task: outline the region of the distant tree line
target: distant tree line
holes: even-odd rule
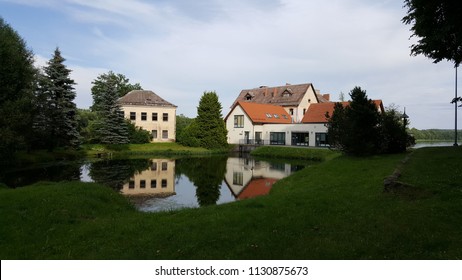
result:
[[[410,128],[409,133],[413,135],[416,140],[438,141],[442,140],[447,141],[453,141],[454,139],[454,130],[448,129],[429,129],[419,130],[415,128]],[[462,130],[458,130],[458,140],[462,140]]]

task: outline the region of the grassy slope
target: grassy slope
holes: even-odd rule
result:
[[[213,207],[155,214],[136,212],[121,196],[95,184],[67,183],[28,187],[15,190],[0,189],[0,258],[5,259],[13,258],[40,259],[44,258],[85,259],[320,259],[458,259],[462,257],[462,202],[460,161],[462,148],[418,149],[405,165],[402,180],[416,187],[404,195],[383,193],[383,179],[391,173],[404,156],[396,155],[365,158],[339,157],[307,168],[277,183],[269,196]],[[459,164],[458,171],[448,171],[455,164]]]

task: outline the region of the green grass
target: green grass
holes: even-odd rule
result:
[[[299,148],[289,147],[267,146],[261,146],[251,152],[251,155],[259,157],[277,158],[292,159],[301,159],[314,161],[318,161],[329,160],[341,154],[325,148]]]
[[[406,195],[383,193],[383,179],[392,173],[406,155],[390,155],[361,158],[339,156],[308,167],[278,182],[268,196],[217,206],[161,213],[141,213],[132,208],[124,198],[108,189],[95,184],[75,183],[45,183],[14,190],[0,188],[0,259],[7,259],[460,259],[462,255],[462,172],[460,164],[462,148],[445,147],[417,149],[403,166],[401,180],[413,187]]]
[[[105,156],[110,153],[114,156],[121,157],[134,156],[157,155],[173,156],[180,155],[184,156],[191,155],[204,155],[220,153],[227,153],[229,150],[209,150],[204,148],[183,146],[177,143],[149,143],[147,144],[138,144],[116,145],[102,145],[98,144],[90,145],[84,145],[84,149],[88,157],[93,157],[99,154]]]

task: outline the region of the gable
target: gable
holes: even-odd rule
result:
[[[226,117],[225,122],[234,111],[239,106],[251,121],[254,124],[262,124],[266,123],[281,124],[285,123],[288,124],[292,123],[292,119],[290,115],[286,112],[284,108],[280,106],[271,105],[240,101],[237,103]]]
[[[258,88],[242,90],[238,97],[236,99],[231,107],[235,106],[237,102],[242,101],[263,104],[270,104],[280,106],[289,106],[298,107],[307,92],[312,85],[310,82],[306,84],[292,85],[288,84],[284,86],[270,87],[263,86]],[[312,98],[316,100],[317,103],[316,95]]]

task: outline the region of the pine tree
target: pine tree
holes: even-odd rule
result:
[[[77,148],[80,144],[80,136],[78,131],[77,110],[74,100],[76,95],[74,88],[75,82],[69,76],[71,71],[63,64],[65,60],[61,55],[59,48],[56,48],[53,57],[48,61],[47,66],[43,68],[43,72],[39,78],[37,93],[37,103],[39,114],[33,127],[37,130],[38,135],[43,135],[41,141],[50,151],[57,147],[70,147]]]
[[[198,139],[201,147],[212,149],[217,149],[227,147],[227,130],[222,115],[222,107],[218,99],[218,95],[214,92],[204,92],[204,93],[200,100],[198,108],[198,115],[195,121],[195,126],[197,129],[196,136]]]
[[[115,85],[113,82],[108,82],[101,87],[101,93],[99,97],[99,103],[97,112],[99,119],[96,124],[96,128],[99,140],[103,144],[125,144],[129,143],[128,130],[127,124],[119,105],[117,102],[118,98]]]

